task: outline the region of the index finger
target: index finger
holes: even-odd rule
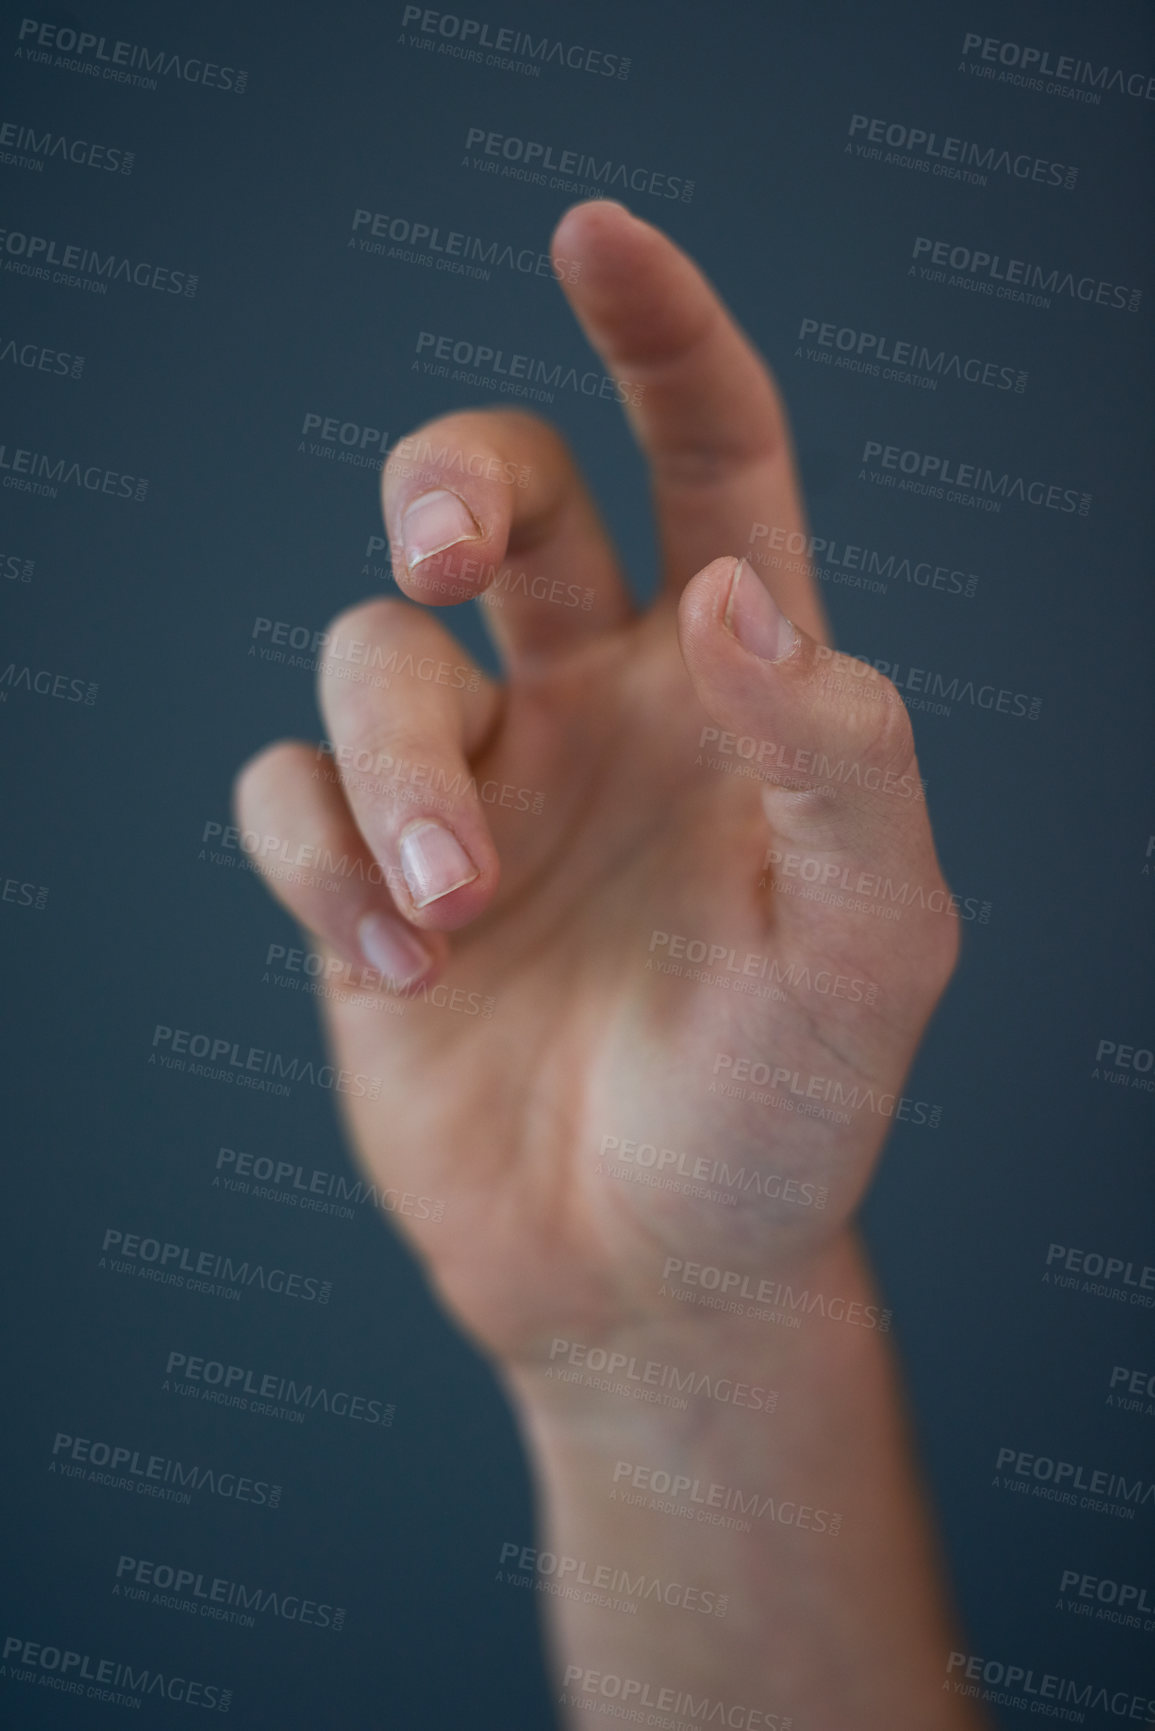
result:
[[[697,266],[667,236],[612,201],[592,201],[572,207],[562,218],[551,241],[555,257],[581,266],[562,273],[565,291],[586,336],[614,375],[630,381],[626,414],[650,465],[666,584],[676,595],[699,569],[722,554],[748,551],[755,522],[806,535],[806,522],[786,411],[768,368]],[[827,635],[825,617],[808,561],[789,561],[764,576],[780,608],[808,634],[823,642]]]

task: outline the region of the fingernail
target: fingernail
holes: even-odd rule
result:
[[[798,640],[798,634],[789,620],[782,614],[764,584],[743,558],[735,566],[723,616],[723,624],[743,647],[760,658],[775,662],[788,656]]]
[[[482,538],[482,530],[463,500],[456,494],[444,489],[439,489],[421,496],[410,504],[403,514],[401,527],[405,562],[410,570],[426,559],[466,540]]]
[[[357,930],[360,947],[370,967],[382,974],[392,987],[401,987],[410,984],[426,972],[430,966],[431,956],[415,934],[398,919],[379,913],[372,913],[360,920]]]
[[[401,867],[416,909],[423,908],[475,879],[480,873],[454,835],[437,823],[426,821],[413,824],[402,833],[400,844]]]

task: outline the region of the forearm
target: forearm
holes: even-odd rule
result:
[[[581,1708],[658,1710],[672,1723],[691,1720],[690,1705],[722,1703],[716,1722],[775,1731],[789,1720],[796,1731],[976,1731],[987,1722],[945,1685],[949,1652],[957,1645],[909,1442],[890,1344],[878,1328],[801,1312],[799,1326],[674,1304],[669,1322],[626,1329],[598,1345],[627,1359],[612,1375],[585,1368],[588,1353],[560,1350],[548,1369],[511,1373],[510,1384],[536,1464],[542,1500],[539,1580],[547,1590],[555,1668],[572,1726],[589,1724]],[[860,1250],[848,1235],[816,1262],[775,1271],[793,1290],[868,1305],[876,1303]],[[689,1371],[710,1379],[696,1396],[684,1382]]]

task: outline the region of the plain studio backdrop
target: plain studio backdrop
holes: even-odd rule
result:
[[[539,255],[582,174],[665,228],[698,259],[779,373],[793,415],[824,596],[841,648],[883,664],[909,700],[944,870],[965,907],[963,961],[907,1086],[940,1120],[897,1125],[866,1213],[974,1655],[1130,1694],[1151,1692],[1155,1256],[1149,1183],[1155,1092],[1149,908],[1155,885],[1155,805],[1149,780],[1153,26],[1142,6],[551,4],[490,0],[461,15],[387,4],[179,7],[101,0],[79,13],[3,14],[0,725],[6,760],[0,925],[6,958],[4,1271],[13,1292],[2,1448],[8,1543],[0,1717],[23,1726],[122,1726],[126,1712],[19,1663],[25,1640],[230,1690],[234,1724],[540,1731],[554,1723],[536,1628],[541,1596],[495,1581],[503,1544],[533,1542],[529,1478],[511,1419],[484,1364],[444,1321],[373,1199],[336,1201],[356,1178],[336,1124],[307,974],[282,955],[300,942],[227,835],[233,769],[274,736],[315,737],[314,636],[350,601],[392,591],[376,499],[382,449],[449,407],[527,401],[565,429],[645,594],[654,564],[642,466],[614,400]],[[134,1235],[299,1277],[226,1300],[155,1279],[115,1250]],[[152,1062],[178,1035],[276,1054],[296,1075],[283,1096]],[[181,1570],[263,1590],[251,1627],[161,1602]],[[1099,1472],[1116,1485],[1115,1515],[1053,1495]],[[238,1405],[213,1366],[236,1366],[289,1417]],[[512,352],[538,362],[536,398],[501,394]],[[445,617],[487,659],[480,619],[461,607]],[[150,1697],[148,1724],[186,1724],[189,1708]],[[468,274],[443,268],[448,233],[467,235]]]

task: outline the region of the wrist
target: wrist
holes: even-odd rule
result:
[[[722,1674],[742,1697],[768,1699],[768,1724],[861,1725],[864,1731],[976,1731],[982,1716],[943,1692],[949,1656],[959,1645],[928,1526],[888,1335],[861,1320],[877,1301],[860,1245],[851,1232],[781,1277],[809,1296],[793,1327],[686,1306],[633,1320],[591,1342],[568,1341],[544,1362],[504,1372],[540,1477],[544,1549],[527,1554],[563,1601],[554,1610],[565,1633],[566,1676],[593,1671],[692,1689]],[[622,1616],[613,1596],[627,1577],[654,1591],[635,1616]],[[876,1703],[862,1709],[863,1688]]]
[[[878,1301],[857,1237],[848,1227],[835,1242],[779,1268],[771,1279],[743,1277],[750,1284],[724,1295],[695,1275],[696,1264],[684,1264],[662,1281],[652,1306],[606,1327],[553,1334],[535,1359],[500,1367],[514,1404],[538,1428],[588,1426],[604,1438],[652,1431],[666,1438],[700,1434],[722,1425],[750,1433],[753,1447],[766,1448],[767,1431],[791,1409],[827,1397],[832,1384],[855,1380],[860,1368],[886,1357],[890,1314]]]

